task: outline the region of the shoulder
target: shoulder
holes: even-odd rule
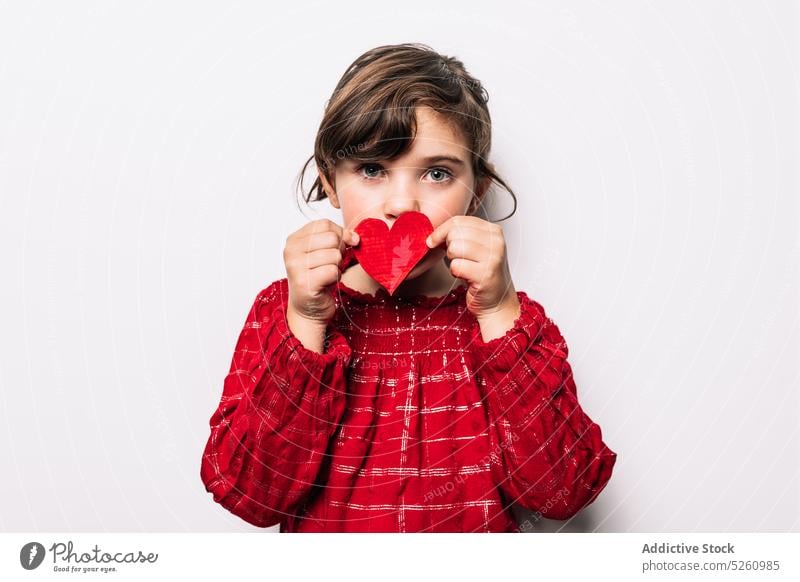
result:
[[[272,302],[286,297],[288,293],[288,278],[282,278],[272,282],[266,287],[260,290],[256,296],[256,300],[262,302]]]
[[[568,349],[559,328],[541,303],[530,296],[524,291],[517,291],[517,295],[520,302],[521,310],[520,323],[528,325],[530,329],[535,330],[534,334],[537,339],[543,339],[553,344],[566,352]]]
[[[277,309],[285,307],[288,296],[288,278],[283,278],[274,281],[256,293],[251,309],[251,314],[265,314],[270,313]]]
[[[538,320],[543,321],[548,318],[547,314],[543,305],[532,297],[525,291],[518,290],[516,293],[520,304],[521,310],[527,313]]]

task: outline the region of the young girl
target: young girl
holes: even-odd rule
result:
[[[316,139],[314,157],[319,174],[311,189],[342,212],[344,228],[325,219],[312,222],[288,236],[283,254],[287,275],[258,293],[238,340],[202,459],[201,478],[216,502],[253,525],[264,527],[280,523],[281,532],[518,532],[510,505],[515,504],[552,519],[567,519],[592,502],[609,481],[617,455],[602,442],[601,429],[580,408],[564,339],[541,305],[514,287],[508,266],[502,228],[474,215],[493,180],[513,194],[487,161],[492,133],[486,93],[458,60],[442,56],[424,45],[406,44],[371,49],[351,65],[329,99]],[[357,262],[353,251],[360,243],[354,227],[367,217],[382,219],[390,228],[405,211],[423,212],[435,227],[427,242],[430,250],[392,294],[371,278]]]

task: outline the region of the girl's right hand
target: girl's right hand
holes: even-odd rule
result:
[[[358,235],[351,230],[343,228],[327,219],[320,219],[307,224],[290,235],[287,239],[283,255],[287,273],[289,296],[287,311],[290,319],[294,316],[298,316],[324,329],[335,314],[335,303],[329,287],[337,282],[341,274],[341,264],[345,243],[354,246],[358,244]]]

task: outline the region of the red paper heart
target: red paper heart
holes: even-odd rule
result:
[[[368,274],[392,294],[429,250],[424,240],[434,231],[432,224],[426,215],[415,211],[410,211],[400,215],[390,230],[386,223],[380,219],[368,218],[359,223],[354,229],[360,237],[360,244],[354,248],[354,253],[359,263]]]

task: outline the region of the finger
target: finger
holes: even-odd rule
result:
[[[435,248],[443,244],[449,246],[455,240],[461,238],[477,241],[483,241],[487,236],[487,232],[485,228],[467,222],[465,223],[451,224],[445,227],[445,222],[433,232],[430,237],[435,246],[427,245],[431,248]]]
[[[311,236],[331,232],[341,238],[343,230],[341,226],[328,219],[322,219],[311,222],[307,226],[307,231],[304,236]]]
[[[451,217],[438,226],[434,228],[433,232],[426,238],[426,244],[430,249],[436,248],[441,245],[446,241],[447,234],[454,225],[454,217]]]
[[[359,235],[352,230],[344,228],[342,234],[342,236],[339,242],[339,249],[343,254],[348,245],[352,247],[358,246],[360,239]]]
[[[341,246],[341,237],[334,231],[325,231],[309,234],[301,243],[302,247],[305,252],[313,252],[320,249],[331,248],[337,248]]]
[[[351,229],[344,229],[343,238],[345,243],[351,246],[357,246],[360,242],[360,237],[357,232]]]
[[[474,261],[462,258],[455,258],[450,263],[450,272],[454,277],[466,280],[473,285],[479,285],[490,277],[491,273],[484,263]]]
[[[321,249],[305,254],[305,267],[310,270],[328,264],[334,264],[338,265],[341,261],[342,257],[342,252],[336,248],[328,248],[324,249]]]
[[[360,236],[353,229],[344,228],[339,225],[328,220],[315,221],[322,224],[317,224],[314,230],[306,236],[310,237],[315,236],[320,237],[309,247],[315,250],[319,248],[324,248],[338,246],[343,253],[346,245],[357,246],[360,242]],[[332,232],[338,236],[336,240],[325,233]]]
[[[482,261],[487,259],[491,253],[491,249],[483,244],[467,238],[457,238],[449,242],[446,253],[447,257],[452,260],[458,258],[468,259],[474,261]]]
[[[325,236],[333,236],[324,234],[330,232],[336,234],[334,227],[338,226],[326,219],[311,221],[299,229],[290,237],[295,246],[299,248],[308,247],[310,243],[309,239],[315,240],[321,235],[324,241]]]
[[[309,271],[309,282],[311,286],[321,289],[338,282],[341,272],[338,265],[326,264],[315,268]]]
[[[337,225],[328,219],[319,219],[307,223],[296,232],[304,237],[314,233],[323,232],[334,229]]]

